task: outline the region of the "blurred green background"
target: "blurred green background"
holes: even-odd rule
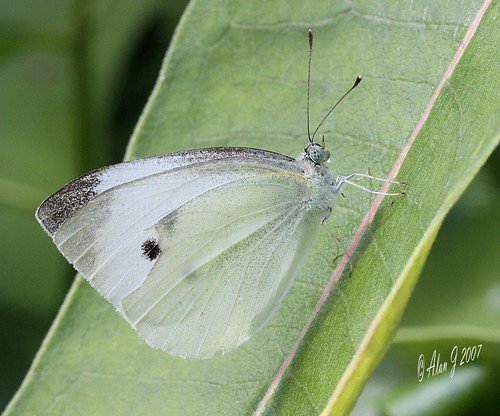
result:
[[[186,1],[135,0],[90,2],[55,0],[44,2],[23,0],[16,2],[0,1],[0,199],[0,275],[0,309],[2,326],[0,370],[0,391],[1,409],[6,405],[19,386],[54,317],[75,274],[34,219],[34,211],[42,199],[84,171],[121,160],[129,137],[155,82],[161,63]],[[367,386],[355,411],[365,415],[368,409],[397,415],[398,406],[422,406],[421,394],[430,399],[429,389],[443,389],[450,393],[439,397],[448,400],[446,410],[478,408],[478,402],[485,413],[499,404],[489,388],[499,379],[492,370],[498,366],[500,354],[500,215],[500,158],[498,149],[445,221],[406,313],[394,346]],[[483,345],[481,360],[466,366],[464,386],[470,394],[465,405],[458,400],[457,382],[448,385],[436,376],[419,383],[417,379],[417,360],[422,353],[429,360],[434,349],[446,356],[458,342],[466,346]]]
[[[0,347],[0,408],[4,408],[19,386],[51,324],[75,275],[74,270],[59,253],[34,218],[34,211],[42,200],[70,180],[90,169],[122,160],[128,140],[156,80],[166,49],[187,1],[166,2],[161,0],[92,2],[56,0],[45,2],[23,0],[18,2],[0,1],[0,199],[0,265],[0,309],[2,328]]]

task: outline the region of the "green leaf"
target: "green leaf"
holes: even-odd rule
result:
[[[497,246],[500,234],[500,223],[497,218],[500,204],[500,194],[498,186],[498,169],[500,160],[493,154],[445,220],[407,308],[391,349],[370,379],[356,405],[353,414],[401,414],[401,407],[405,406],[418,414],[424,414],[424,410],[431,414],[446,415],[467,414],[497,414],[498,399],[495,387],[499,382],[500,351],[499,292],[498,272],[500,265]],[[457,389],[464,388],[467,393],[456,394]],[[436,369],[445,366],[442,375]]]
[[[305,105],[308,27],[315,29],[311,105],[313,126],[361,72],[365,80],[321,130],[332,153],[332,169],[341,174],[369,171],[378,176],[388,176],[406,145],[398,177],[408,182],[406,197],[386,198],[377,210],[371,195],[347,188],[277,314],[252,340],[225,356],[202,361],[184,361],[147,347],[103,299],[78,277],[21,390],[8,409],[7,414],[66,414],[70,408],[89,414],[311,414],[348,412],[371,372],[383,356],[444,217],[498,143],[498,58],[495,19],[498,15],[498,3],[489,6],[472,40],[464,42],[465,51],[444,84],[440,83],[482,3],[473,2],[412,3],[411,10],[405,5],[357,3],[348,7],[343,3],[290,1],[278,7],[272,2],[192,1],[180,23],[154,91],[134,133],[127,155],[132,158],[197,147],[231,145],[263,148],[298,156],[306,140]],[[344,272],[335,260],[336,254],[348,246],[354,251]],[[364,234],[357,231],[367,211],[370,216]],[[437,87],[442,88],[434,104],[428,106]],[[430,112],[422,125],[417,124],[428,107]],[[317,317],[314,312],[318,301],[323,302]]]

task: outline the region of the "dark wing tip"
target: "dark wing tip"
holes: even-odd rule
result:
[[[38,221],[51,237],[57,232],[61,225],[79,209],[95,197],[98,193],[96,188],[101,181],[99,172],[95,171],[89,173],[74,180],[43,201],[36,211],[35,215]]]

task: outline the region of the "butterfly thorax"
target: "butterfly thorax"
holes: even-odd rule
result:
[[[314,153],[308,152],[307,144],[304,152],[298,160],[303,170],[305,176],[308,180],[312,189],[311,195],[304,204],[306,210],[322,211],[323,216],[323,220],[327,218],[333,206],[335,194],[338,192],[333,186],[334,182],[334,176],[332,171],[323,164],[326,160],[323,158],[330,153],[324,149],[324,153],[318,152],[318,148],[310,146],[309,149],[314,151]],[[312,158],[317,156],[316,161],[322,160],[317,164]],[[313,145],[321,146],[316,144]]]

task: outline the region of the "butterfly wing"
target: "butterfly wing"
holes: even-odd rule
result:
[[[132,324],[150,344],[176,355],[201,358],[209,357],[219,350],[228,351],[243,343],[267,321],[289,287],[303,258],[314,241],[321,217],[305,215],[301,208],[301,200],[307,193],[307,183],[301,179],[292,181],[283,173],[268,173],[236,181],[204,194],[177,210],[154,227],[161,254],[145,282],[122,301],[124,311]]]
[[[324,211],[305,209],[314,190],[298,164],[292,159],[272,153],[251,149],[210,150],[217,154],[189,153],[192,163],[169,163],[168,158],[163,160],[163,169],[131,169],[136,172],[130,180],[122,180],[128,169],[122,163],[112,172],[120,172],[121,178],[111,179],[109,170],[93,172],[102,178],[98,185],[86,175],[70,186],[75,189],[87,187],[81,194],[88,199],[66,218],[58,211],[58,220],[52,219],[54,200],[41,205],[37,215],[52,233],[53,239],[60,250],[75,267],[130,323],[149,344],[180,357],[207,358],[219,351],[227,352],[244,342],[268,320],[293,280],[302,260],[314,241]],[[112,186],[103,187],[104,181]]]

